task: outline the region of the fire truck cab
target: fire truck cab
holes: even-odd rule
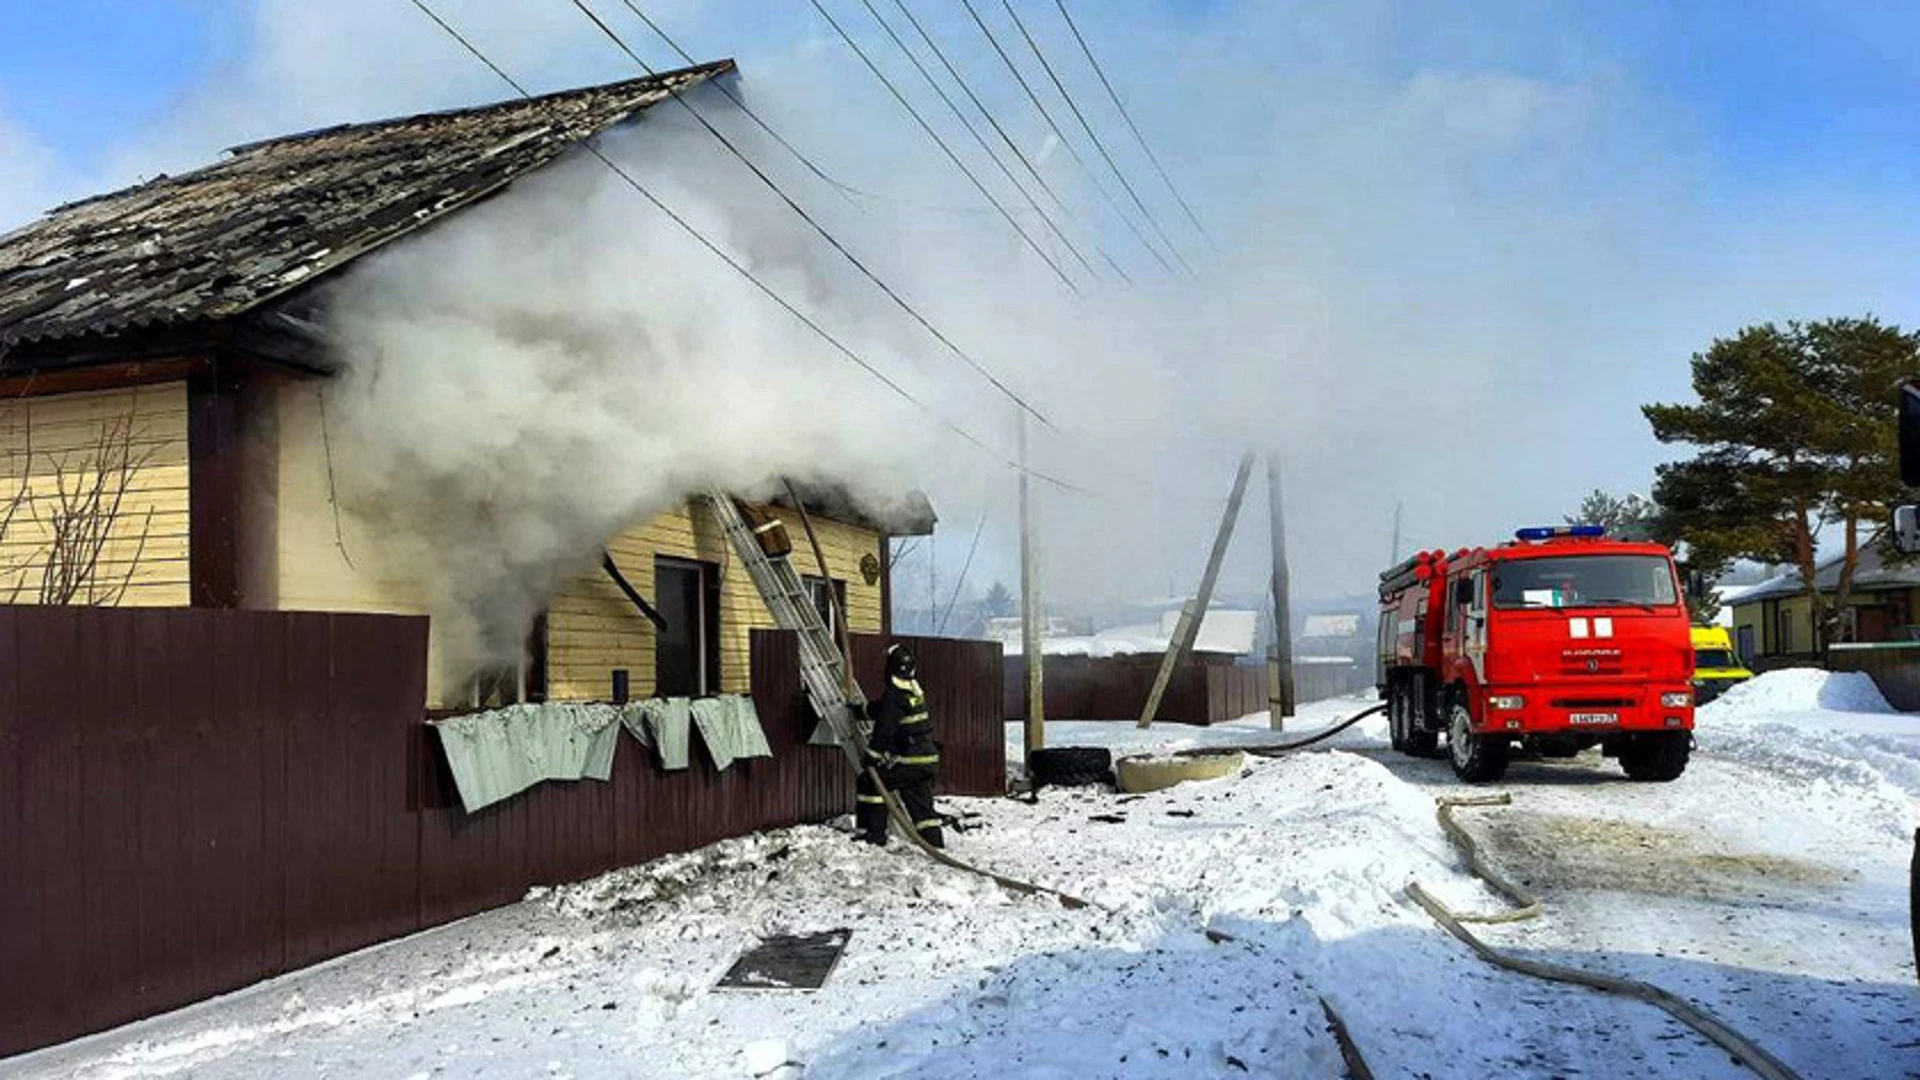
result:
[[[1455,774],[1469,782],[1490,782],[1503,776],[1515,741],[1547,756],[1571,756],[1598,743],[1635,780],[1669,781],[1683,773],[1691,751],[1693,719],[1691,627],[1671,553],[1661,545],[1607,539],[1599,526],[1520,529],[1515,541],[1496,547],[1420,553],[1381,575],[1378,690],[1387,702],[1393,748],[1418,756],[1436,756],[1443,733]]]

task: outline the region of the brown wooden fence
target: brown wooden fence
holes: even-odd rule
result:
[[[1047,718],[1064,720],[1138,720],[1162,660],[1158,653],[1108,657],[1047,656],[1044,688]],[[1161,721],[1206,725],[1237,719],[1267,708],[1266,669],[1236,665],[1214,656],[1188,656],[1174,671],[1154,719]],[[1003,667],[1003,713],[1008,719],[1025,715],[1028,697],[1023,663],[1010,657]]]
[[[805,746],[813,718],[800,698],[792,647],[754,649],[752,687],[775,758],[738,763],[721,775],[697,752],[692,769],[664,774],[630,741],[617,755],[611,783],[548,784],[469,816],[460,810],[443,762],[424,725],[426,620],[392,616],[263,612],[0,607],[0,1055],[22,1051],[166,1010],[337,954],[518,899],[531,884],[564,882],[738,834],[851,812],[851,782],[837,751]],[[990,749],[965,741],[978,725],[954,724],[949,751],[968,787],[1001,750],[997,715]],[[980,694],[977,669],[949,690],[939,648],[928,649],[930,694],[956,703]]]
[[[1867,644],[1835,644],[1828,651],[1828,667],[1832,670],[1868,673],[1893,708],[1909,712],[1920,711],[1920,642]]]

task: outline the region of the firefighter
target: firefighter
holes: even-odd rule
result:
[[[919,836],[932,847],[944,848],[940,819],[934,809],[933,792],[939,756],[927,702],[917,679],[916,663],[910,651],[896,642],[887,651],[888,684],[881,696],[866,704],[864,711],[873,724],[866,751],[868,767],[858,775],[856,818],[862,841],[884,846],[888,833],[888,812],[885,801],[873,783],[872,773],[876,771],[886,788],[896,793]]]

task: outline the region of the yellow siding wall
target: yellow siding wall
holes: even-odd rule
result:
[[[277,397],[277,486],[271,558],[248,568],[249,576],[265,576],[271,587],[248,592],[249,605],[282,610],[430,614],[427,598],[418,584],[385,573],[378,537],[349,514],[336,515],[329,489],[329,471],[321,421],[320,380],[298,380],[282,382]],[[430,638],[428,703],[434,707],[451,703],[443,691],[438,642]]]
[[[189,485],[186,384],[177,382],[120,390],[78,393],[0,401],[0,519],[17,494],[26,494],[0,537],[0,602],[36,603],[52,535],[50,527],[60,507],[61,472],[67,492],[77,493],[96,476],[102,437],[119,427],[127,431],[131,461],[138,467],[124,493],[88,593],[74,601],[139,606],[184,606],[190,602]]]
[[[1810,600],[1801,593],[1776,600],[1737,604],[1733,608],[1733,621],[1736,633],[1743,627],[1751,627],[1757,655],[1804,654],[1813,652],[1815,639]],[[1891,598],[1886,592],[1852,594],[1849,606],[1856,608],[1884,604]],[[1791,640],[1782,643],[1779,631],[1782,620],[1791,621]],[[1908,611],[1920,611],[1914,604],[1920,597],[1920,591],[1910,592]],[[1827,603],[1832,604],[1832,594],[1827,594]]]
[[[623,668],[630,672],[630,693],[636,697],[650,696],[654,689],[654,630],[606,575],[596,572],[571,581],[553,597],[548,624],[550,697],[557,700],[604,700],[611,692],[611,671]],[[747,574],[733,558],[706,503],[698,501],[624,532],[608,546],[626,578],[644,597],[654,597],[654,559],[658,556],[696,560],[718,565],[720,575],[721,691],[742,694],[749,689],[749,629],[774,625]],[[829,576],[845,583],[849,625],[855,632],[878,633],[882,627],[881,588],[867,584],[858,567],[863,555],[880,556],[878,533],[815,517],[813,522],[828,562]],[[815,562],[796,513],[776,509],[795,541],[794,565],[803,575],[817,576]]]
[[[1752,644],[1752,656],[1747,655],[1743,652],[1741,658],[1744,662],[1750,662],[1758,657],[1768,655],[1768,640],[1762,627],[1761,604],[1735,605],[1732,610],[1732,634],[1737,646],[1742,639],[1742,630],[1748,631]]]

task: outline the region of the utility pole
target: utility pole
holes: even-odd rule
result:
[[[1033,753],[1045,747],[1044,668],[1044,652],[1038,596],[1038,575],[1032,538],[1032,519],[1028,462],[1026,416],[1022,412],[1018,417],[1019,504],[1022,614],[1022,658],[1025,670],[1028,702],[1023,730],[1023,762],[1030,761]]]
[[[1143,730],[1151,725],[1174,670],[1182,657],[1191,650],[1207,611],[1244,497],[1255,455],[1247,454],[1240,461],[1231,493],[1211,551],[1196,597],[1184,606],[1137,726]]]
[[[1391,567],[1398,565],[1401,559],[1402,526],[1404,502],[1396,502],[1393,520],[1391,554],[1387,565]]]
[[[1293,715],[1295,702],[1289,595],[1289,576],[1286,555],[1284,504],[1280,467],[1277,454],[1269,454],[1267,460],[1272,558],[1273,623],[1275,635],[1269,658],[1269,700],[1270,728],[1275,731],[1284,730],[1284,719]],[[1396,548],[1398,532],[1396,515]]]

